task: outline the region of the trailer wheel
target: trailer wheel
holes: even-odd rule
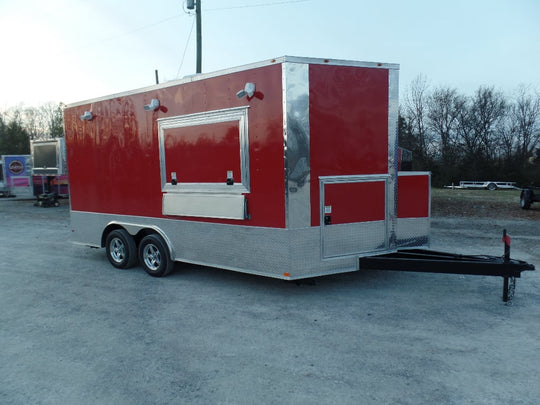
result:
[[[167,246],[161,237],[155,234],[151,234],[143,238],[139,246],[139,258],[145,271],[150,275],[156,277],[160,277],[168,275],[172,270],[174,266],[174,262],[171,260]]]
[[[490,183],[487,185],[487,189],[491,191],[496,190],[497,190],[497,185],[494,183]]]
[[[520,205],[522,209],[529,209],[531,205],[530,191],[528,190],[524,190],[521,192],[520,199]]]
[[[107,258],[114,267],[124,269],[132,267],[136,264],[138,259],[137,254],[137,248],[134,239],[128,232],[123,229],[116,229],[109,233],[106,240],[106,250]]]

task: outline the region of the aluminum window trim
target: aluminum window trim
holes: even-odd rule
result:
[[[241,106],[232,108],[161,118],[157,120],[158,124],[159,155],[160,161],[160,169],[162,192],[166,192],[181,193],[186,192],[221,193],[250,193],[249,152],[248,117],[249,106]],[[233,122],[238,121],[239,133],[239,146],[241,177],[241,181],[232,185],[227,185],[223,182],[217,183],[179,182],[175,185],[167,181],[167,177],[165,153],[165,131],[171,129],[227,122]]]

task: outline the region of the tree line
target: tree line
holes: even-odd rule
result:
[[[412,170],[432,171],[432,184],[438,186],[456,184],[461,180],[515,181],[523,185],[540,182],[540,94],[522,85],[511,98],[492,87],[479,87],[472,96],[467,96],[450,87],[430,87],[425,77],[419,76],[412,83],[400,103],[398,130],[400,146],[412,152]],[[64,136],[62,112],[64,105],[60,103],[47,103],[37,107],[13,107],[0,113],[0,155],[11,154],[30,154],[30,140],[46,139]]]
[[[454,88],[446,87],[430,88],[425,77],[419,76],[411,84],[400,106],[399,122],[398,129],[400,146],[412,151],[413,159],[413,170],[428,170],[432,172],[432,184],[438,186],[456,184],[461,180],[474,181],[514,181],[521,185],[527,185],[540,182],[540,94],[522,85],[511,98],[492,87],[479,87],[472,96],[466,96]]]
[[[0,155],[30,154],[30,140],[37,140],[55,138],[64,136],[63,121],[63,104],[49,102],[36,107],[12,107],[4,111],[0,111]]]

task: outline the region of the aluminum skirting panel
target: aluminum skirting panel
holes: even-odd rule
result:
[[[324,258],[329,258],[347,255],[355,255],[364,254],[368,252],[378,251],[387,249],[387,230],[385,221],[372,221],[368,222],[330,225],[323,227],[323,241],[322,246]]]
[[[425,217],[423,218],[397,218],[397,230],[396,234],[397,238],[397,244],[398,248],[428,247],[430,243],[430,218]]]
[[[175,260],[278,278],[297,279],[358,270],[357,255],[338,257],[327,260],[322,260],[321,245],[321,233],[318,227],[290,230],[286,229],[254,227],[176,220],[101,214],[73,211],[71,215],[73,234],[73,242],[93,246],[100,246],[102,233],[109,223],[120,224],[133,234],[146,227],[151,227],[166,237],[170,241]],[[348,237],[345,232],[342,237]]]

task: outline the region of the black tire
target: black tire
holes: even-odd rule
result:
[[[490,183],[487,185],[487,189],[491,191],[497,190],[498,187],[497,186],[495,183]]]
[[[520,205],[522,209],[529,209],[531,205],[531,198],[530,191],[528,190],[524,190],[521,192],[520,199]]]
[[[117,229],[112,231],[107,235],[106,242],[106,250],[107,258],[114,267],[122,269],[126,269],[134,266],[138,260],[136,244],[132,236],[124,229]]]
[[[174,269],[174,262],[171,260],[168,248],[166,244],[161,237],[155,234],[151,234],[143,238],[139,245],[139,259],[145,271],[150,275],[156,277],[162,277],[167,275]]]

